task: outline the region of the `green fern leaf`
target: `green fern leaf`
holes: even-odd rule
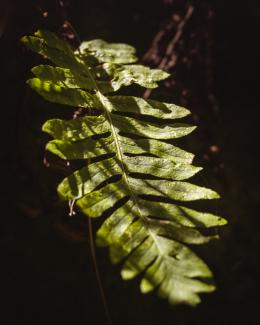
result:
[[[82,42],[79,48],[79,53],[85,56],[92,55],[100,62],[107,62],[123,64],[132,63],[138,60],[135,54],[135,49],[131,46],[126,44],[114,43],[108,43],[103,40],[97,39],[95,40]]]
[[[70,120],[53,119],[46,122],[42,129],[53,137],[45,148],[63,159],[86,159],[86,166],[64,179],[58,187],[59,196],[65,200],[75,200],[77,205],[88,217],[97,218],[106,214],[106,219],[98,231],[96,241],[99,246],[109,246],[112,263],[123,262],[122,273],[123,279],[131,279],[139,275],[142,277],[140,288],[144,294],[158,288],[159,295],[166,298],[173,304],[184,303],[194,305],[200,302],[199,294],[213,291],[212,274],[207,265],[187,246],[191,244],[204,244],[217,237],[203,235],[199,229],[226,225],[226,220],[218,216],[184,207],[180,202],[220,198],[216,192],[185,181],[202,169],[192,165],[193,155],[165,141],[189,135],[196,127],[174,121],[190,114],[188,110],[173,104],[130,96],[104,95],[134,83],[147,88],[157,87],[157,82],[166,78],[168,74],[160,70],[132,64],[137,60],[134,47],[124,44],[109,44],[102,40],[83,42],[78,49],[73,50],[68,43],[48,31],[39,31],[33,36],[23,37],[22,41],[31,49],[53,62],[57,66],[43,65],[32,68],[35,78],[28,80],[30,87],[47,100],[56,103],[85,108],[94,109],[92,116],[86,115]]]

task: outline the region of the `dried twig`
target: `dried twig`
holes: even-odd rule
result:
[[[194,11],[194,7],[190,4],[183,19],[180,22],[177,27],[176,33],[169,43],[166,49],[165,54],[158,67],[160,69],[167,70],[175,65],[177,61],[177,55],[175,52],[175,48],[180,39],[181,39],[183,32],[185,26],[191,17]],[[158,44],[161,39],[164,35],[165,34],[165,30],[163,30],[158,33],[153,42],[153,44],[152,48],[158,48]],[[152,89],[147,89],[144,93],[142,97],[147,98],[151,95]],[[143,59],[148,58],[149,50],[144,57],[145,58]],[[173,22],[172,21],[166,26],[171,26]],[[172,19],[175,16],[173,15]]]

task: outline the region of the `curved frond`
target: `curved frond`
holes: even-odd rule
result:
[[[132,83],[148,88],[157,87],[157,82],[166,78],[169,74],[157,69],[152,69],[133,63],[137,60],[134,47],[124,44],[108,43],[102,40],[83,42],[78,49],[72,49],[70,45],[50,32],[39,31],[33,36],[26,36],[22,40],[28,47],[52,61],[56,66],[40,65],[33,68],[34,77],[27,82],[33,90],[49,101],[72,106],[93,109],[92,116],[86,115],[70,120],[53,119],[46,122],[42,129],[53,137],[45,148],[65,160],[86,159],[86,165],[64,179],[58,187],[59,196],[65,200],[75,200],[78,207],[90,218],[106,217],[97,234],[97,245],[108,246],[112,263],[122,262],[122,278],[128,280],[140,275],[141,279],[140,288],[144,294],[157,289],[160,296],[167,298],[173,304],[184,303],[194,305],[200,302],[200,294],[213,291],[212,273],[207,266],[188,246],[207,243],[218,236],[202,234],[201,229],[226,225],[226,220],[210,213],[202,212],[183,206],[184,202],[220,198],[215,191],[187,182],[190,177],[200,172],[201,168],[192,165],[193,155],[166,141],[189,135],[196,127],[177,121],[191,113],[186,109],[176,105],[132,96],[106,95]]]

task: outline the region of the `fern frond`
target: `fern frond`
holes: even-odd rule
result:
[[[97,244],[101,246],[109,246],[112,263],[123,262],[122,275],[123,279],[131,279],[140,274],[142,278],[140,286],[142,292],[146,293],[158,288],[159,295],[166,298],[173,304],[184,303],[194,305],[200,302],[200,293],[213,291],[212,274],[207,265],[186,245],[193,244],[203,244],[217,237],[203,235],[199,229],[226,225],[226,220],[218,216],[184,207],[180,202],[208,199],[216,199],[220,196],[212,190],[189,183],[185,181],[202,169],[192,165],[193,155],[165,141],[185,136],[193,131],[196,127],[174,121],[191,113],[186,109],[172,104],[130,96],[106,95],[132,83],[148,88],[157,87],[157,82],[166,78],[169,74],[157,69],[152,69],[133,63],[137,60],[134,47],[123,44],[110,44],[98,39],[82,43],[78,49],[74,50],[64,41],[48,31],[39,31],[33,36],[26,36],[22,40],[30,48],[53,62],[57,66],[43,65],[32,68],[35,77],[27,82],[40,95],[51,102],[91,109],[95,112],[94,116],[85,116],[70,120],[51,119],[43,125],[43,130],[55,138],[47,144],[47,149],[63,159],[86,159],[86,166],[64,179],[57,188],[63,200],[73,200],[87,216],[94,218],[107,216],[97,234]]]

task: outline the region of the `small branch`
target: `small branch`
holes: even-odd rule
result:
[[[176,15],[172,15],[170,22],[161,30],[157,33],[153,40],[151,48],[146,52],[142,59],[142,61],[145,61],[150,59],[154,60],[156,59],[160,41],[161,41],[166,34],[175,26],[176,22]],[[159,58],[158,59],[159,61]]]
[[[191,17],[194,11],[194,7],[191,5],[189,5],[186,13],[184,17],[180,22],[177,28],[177,30],[174,36],[167,46],[165,53],[165,55],[161,61],[161,62],[158,67],[160,69],[166,70],[167,71],[169,67],[173,67],[176,64],[177,60],[177,55],[173,52],[175,52],[175,48],[181,37],[185,26]],[[142,97],[146,99],[150,97],[152,90],[153,89],[147,89],[144,93]],[[157,34],[156,39],[154,42],[157,43],[159,38],[159,34]],[[161,38],[161,33],[160,36]]]
[[[90,246],[90,250],[92,258],[94,268],[97,281],[104,309],[107,322],[107,325],[112,325],[112,322],[108,306],[104,290],[102,283],[100,274],[99,269],[97,263],[95,248],[93,234],[92,221],[90,217],[88,217],[88,230]]]
[[[183,33],[184,28],[187,22],[191,17],[193,13],[194,9],[195,8],[191,5],[189,5],[185,16],[178,26],[177,31],[175,35],[168,45],[166,49],[165,55],[159,66],[160,69],[164,69],[166,68],[168,59],[170,58],[175,49],[175,48]]]

